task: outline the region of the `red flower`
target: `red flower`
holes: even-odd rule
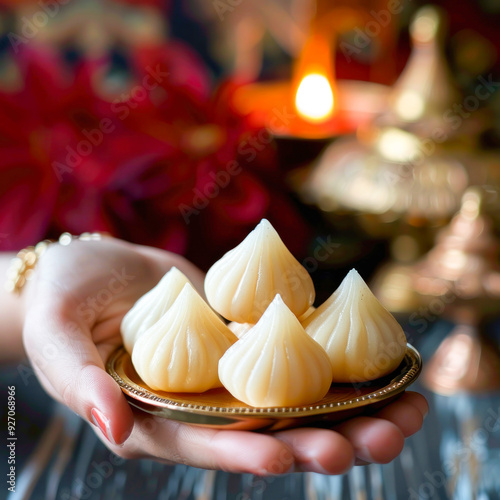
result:
[[[0,247],[6,250],[16,250],[43,238],[48,229],[59,187],[56,177],[50,166],[50,157],[60,148],[60,138],[66,135],[67,130],[51,122],[47,113],[61,104],[56,95],[62,93],[63,84],[59,66],[55,65],[53,59],[44,57],[35,65],[30,53],[23,53],[24,58],[19,60],[24,76],[23,86],[15,93],[0,93],[0,214]]]
[[[18,248],[42,238],[47,233],[105,231],[128,240],[184,253],[198,264],[207,267],[225,251],[236,244],[264,217],[268,217],[294,251],[305,243],[307,228],[288,200],[276,167],[275,152],[271,137],[265,131],[253,130],[229,106],[232,85],[225,85],[211,98],[207,73],[194,54],[179,43],[145,49],[132,55],[131,65],[133,80],[128,89],[115,95],[106,94],[103,76],[107,70],[107,61],[80,61],[71,72],[54,53],[22,51],[19,61],[24,80],[24,88],[12,94],[0,93],[0,174],[3,180],[0,203],[4,216],[0,218],[0,234],[9,233],[9,248]]]

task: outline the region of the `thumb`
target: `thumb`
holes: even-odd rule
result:
[[[92,338],[90,329],[77,317],[75,305],[45,298],[27,312],[24,327],[23,336],[26,352],[42,384],[53,397],[99,428],[110,443],[120,445],[127,439],[132,430],[134,420],[132,411],[120,389],[110,375],[106,373],[101,356]],[[113,346],[106,350],[110,352]]]

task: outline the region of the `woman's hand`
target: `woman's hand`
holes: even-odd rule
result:
[[[52,245],[38,262],[34,278],[23,293],[25,316],[23,338],[26,352],[40,381],[49,394],[93,424],[101,438],[114,453],[126,458],[150,458],[167,462],[179,462],[199,467],[265,475],[286,473],[293,470],[337,474],[345,472],[357,462],[389,462],[400,453],[405,438],[419,430],[428,408],[424,397],[415,393],[407,393],[372,417],[358,417],[338,425],[332,430],[307,428],[281,431],[271,434],[201,428],[154,417],[130,407],[117,384],[104,370],[104,363],[112,351],[121,344],[120,325],[122,318],[138,298],[155,285],[165,273],[174,265],[184,272],[198,289],[202,290],[203,274],[183,258],[168,252],[130,244],[110,237],[99,241],[74,241],[68,246]]]

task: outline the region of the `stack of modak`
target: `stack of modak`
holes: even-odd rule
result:
[[[290,253],[270,223],[264,219],[243,241],[214,264],[207,274],[205,284],[206,302],[178,269],[172,268],[155,287],[138,300],[122,321],[121,330],[125,346],[140,377],[151,389],[169,392],[202,392],[223,386],[238,400],[255,407],[282,407],[307,405],[322,400],[333,383],[357,383],[379,378],[395,370],[403,359],[406,349],[406,340],[403,330],[391,314],[381,305],[355,270],[350,271],[336,291],[317,310],[312,307],[315,297],[313,282],[307,271]],[[231,322],[227,326],[217,313]]]

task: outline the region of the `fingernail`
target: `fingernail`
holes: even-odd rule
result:
[[[313,472],[322,474],[327,475],[331,475],[332,473],[328,471],[315,459],[303,464],[301,468],[304,472]]]
[[[301,465],[301,471],[306,472],[312,472],[321,474],[326,475],[340,475],[347,474],[352,468],[355,464],[353,459],[352,463],[343,470],[335,469],[334,471],[325,469],[319,462],[316,458],[310,461]]]
[[[357,466],[364,466],[369,465],[372,463],[360,459],[356,459],[354,465]]]
[[[363,447],[358,447],[356,450],[356,456],[363,461],[371,463],[375,462],[368,447],[366,446],[361,446]]]
[[[264,468],[258,469],[255,473],[256,475],[261,476],[267,477],[274,476],[279,476],[289,474],[295,472],[296,468],[294,463],[292,463],[292,465],[286,470],[269,470]]]
[[[93,422],[101,431],[111,444],[118,445],[113,437],[110,426],[110,422],[108,418],[106,418],[104,414],[96,408],[92,408],[91,413],[91,417]]]

